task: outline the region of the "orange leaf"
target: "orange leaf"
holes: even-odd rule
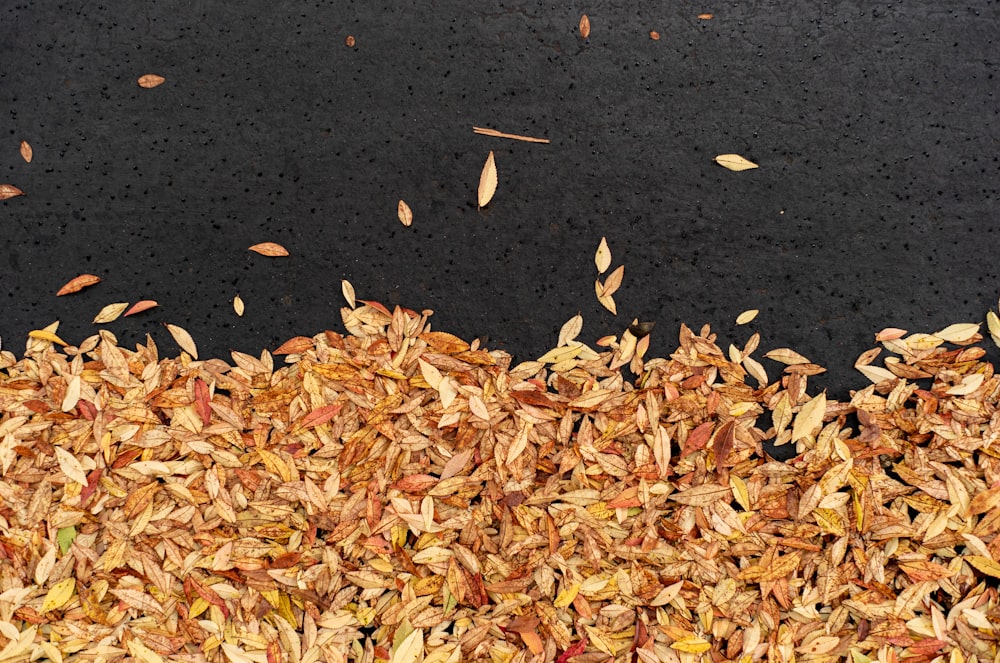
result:
[[[591,30],[590,22],[589,18],[587,14],[583,14],[580,19],[579,26],[580,34],[583,39],[589,38]]]
[[[386,315],[392,318],[392,313],[382,304],[376,301],[362,300],[356,300],[369,306]]]
[[[3,200],[19,196],[25,195],[23,191],[13,185],[7,184],[0,184],[0,200]]]
[[[165,82],[165,78],[155,74],[146,74],[138,78],[137,82],[139,86],[147,89],[154,88]]]
[[[137,302],[122,315],[125,317],[139,313],[158,306],[157,302],[153,300],[142,300]]]
[[[249,250],[267,256],[271,257],[288,256],[289,254],[286,248],[279,244],[272,242],[262,242],[249,247]]]
[[[353,48],[356,44],[356,40],[354,36],[352,35],[348,35],[345,39],[345,46]]]
[[[20,144],[20,154],[26,163],[31,163],[33,155],[33,151],[31,145],[26,141],[22,140]]]
[[[702,20],[710,20],[712,19],[714,15],[710,13],[702,13],[696,17]]]
[[[277,355],[298,354],[308,350],[315,346],[312,338],[302,336],[298,336],[290,339],[285,342],[271,354]]]
[[[709,421],[703,423],[693,430],[688,436],[681,453],[682,458],[690,453],[704,448],[709,441],[714,426],[713,422]]]
[[[656,31],[650,31],[649,35],[651,39],[655,41],[660,39],[660,34]]]
[[[61,296],[77,292],[84,288],[100,282],[101,278],[95,275],[89,274],[82,274],[72,279],[59,289],[55,295]]]
[[[200,378],[196,378],[194,386],[195,400],[195,408],[205,426],[209,426],[211,422],[211,413],[209,389],[207,384]]]
[[[339,413],[342,407],[342,403],[336,403],[331,405],[323,406],[312,411],[302,420],[298,427],[301,429],[311,428],[326,423]]]

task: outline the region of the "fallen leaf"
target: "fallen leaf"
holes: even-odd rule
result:
[[[62,580],[51,587],[44,598],[40,611],[42,614],[59,608],[67,604],[73,595],[76,581],[74,577],[70,577]]]
[[[69,345],[54,333],[47,330],[33,330],[28,333],[28,337],[44,340],[64,346]]]
[[[757,164],[752,162],[737,154],[723,154],[715,157],[714,161],[720,165],[732,171],[742,171],[750,169],[755,169],[759,167]]]
[[[979,332],[980,324],[972,323],[957,323],[948,326],[932,335],[949,343],[962,343],[970,340]]]
[[[129,306],[129,302],[122,302],[105,305],[93,320],[91,324],[105,324],[116,320]]]
[[[315,346],[315,342],[311,338],[303,336],[296,336],[286,341],[271,353],[277,355],[297,354],[307,351]]]
[[[143,312],[150,309],[158,306],[157,302],[153,300],[140,300],[133,305],[122,315],[125,317]]]
[[[602,295],[598,297],[599,302],[609,311],[615,315],[617,315],[616,303],[611,295]]]
[[[356,40],[354,36],[352,35],[348,35],[345,39],[345,46],[353,48],[356,44]]]
[[[74,293],[79,291],[86,287],[93,285],[100,282],[101,278],[95,275],[89,274],[81,274],[68,282],[57,291],[56,295],[61,296]]]
[[[586,13],[581,16],[579,24],[579,28],[580,34],[583,39],[587,39],[590,35],[591,27],[589,18]]]
[[[407,227],[411,226],[413,219],[412,211],[406,202],[400,199],[398,203],[398,208],[397,210],[399,219],[402,224]]]
[[[245,305],[242,299],[238,293],[233,300],[233,307],[236,314],[241,318],[244,314],[245,310]]]
[[[139,86],[148,89],[154,88],[165,82],[165,78],[155,74],[147,74],[139,77],[137,81]]]
[[[898,339],[906,335],[907,331],[902,329],[889,327],[882,330],[875,335],[875,341],[878,342],[894,340]]]
[[[355,290],[352,284],[348,280],[344,279],[342,282],[342,293],[350,308],[356,308]]]
[[[656,31],[650,31],[649,35],[651,39],[655,41],[660,39],[660,34]]]
[[[622,282],[624,270],[624,265],[621,265],[608,276],[604,284],[601,294],[603,296],[611,296],[619,289]]]
[[[578,336],[582,329],[583,319],[581,314],[577,314],[565,323],[561,328],[557,344],[557,348],[567,344]]]
[[[822,425],[822,421],[826,410],[826,398],[825,393],[821,393],[803,405],[795,418],[793,425],[793,429],[791,441],[794,442],[802,438],[812,434]]]
[[[249,247],[249,250],[265,256],[274,257],[285,256],[289,255],[288,251],[282,245],[272,242],[262,242]]]
[[[791,365],[811,363],[809,359],[798,353],[786,348],[777,348],[764,354],[765,357],[787,365]]]
[[[605,236],[603,237],[595,254],[595,263],[599,273],[604,274],[610,266],[612,258],[610,250]]]
[[[33,156],[33,151],[31,145],[26,141],[22,140],[20,144],[20,154],[26,163],[31,163]]]
[[[498,183],[498,178],[494,155],[493,151],[490,151],[481,173],[478,189],[478,204],[479,208],[486,206],[492,199],[496,191]]]
[[[702,13],[696,17],[702,20],[710,20],[712,19],[714,15],[710,13]]]
[[[541,138],[503,132],[490,128],[474,127],[472,131],[476,134],[535,143],[549,144],[551,141],[546,138]]]
[[[25,195],[23,191],[13,185],[7,184],[0,184],[0,200],[2,200]]]
[[[759,309],[751,309],[742,312],[736,319],[736,325],[743,325],[748,323],[755,319],[759,312]]]
[[[402,640],[392,653],[388,663],[415,663],[424,658],[424,641],[422,629],[416,629]]]
[[[189,354],[192,358],[197,359],[198,355],[196,344],[190,334],[184,329],[176,325],[165,323],[166,327],[180,348]]]

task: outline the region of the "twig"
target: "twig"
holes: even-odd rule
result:
[[[477,134],[523,141],[528,142],[549,144],[551,140],[544,138],[539,138],[520,135],[501,132],[493,129],[477,127],[473,126],[473,131]]]

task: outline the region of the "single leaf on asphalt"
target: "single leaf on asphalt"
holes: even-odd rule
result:
[[[612,260],[611,253],[605,237],[603,237],[595,254],[595,264],[600,274],[603,274],[609,268]]]
[[[400,199],[398,203],[398,208],[397,210],[399,219],[402,224],[407,227],[411,226],[413,219],[412,211],[406,202]]]
[[[351,309],[356,308],[356,299],[355,290],[352,284],[347,280],[345,278],[342,282],[342,293],[346,301]]]
[[[486,206],[492,199],[496,191],[498,183],[498,178],[494,155],[493,151],[490,151],[481,173],[478,189],[478,204],[479,208]]]
[[[139,86],[147,89],[154,88],[165,82],[165,78],[155,74],[147,74],[139,77],[137,81]]]
[[[702,20],[710,20],[712,19],[714,15],[710,13],[702,13],[696,17]]]
[[[236,314],[240,317],[244,316],[245,308],[245,304],[238,293],[233,300],[233,307]]]
[[[196,345],[190,334],[183,328],[173,324],[165,323],[166,327],[180,348],[197,360],[198,354]]]
[[[353,48],[356,44],[356,40],[354,36],[352,35],[348,35],[345,39],[345,45],[350,48]]]
[[[105,305],[93,320],[92,324],[105,324],[116,320],[128,308],[129,304],[128,302],[122,302]]]
[[[33,156],[33,151],[31,145],[26,141],[22,140],[20,144],[20,154],[26,163],[31,163]]]
[[[0,200],[2,200],[25,195],[23,191],[13,185],[7,184],[0,184]]]
[[[158,306],[157,302],[153,300],[141,300],[130,307],[123,315],[123,317],[134,315]]]
[[[757,164],[752,162],[737,154],[723,154],[715,157],[714,161],[720,165],[732,171],[741,171],[758,168]]]
[[[748,323],[755,319],[759,312],[759,309],[751,309],[742,312],[736,319],[736,325],[743,325]]]
[[[68,282],[57,291],[56,295],[61,296],[77,292],[85,288],[100,282],[101,278],[95,275],[89,274],[81,274]]]
[[[583,39],[589,38],[591,30],[590,20],[586,13],[581,16],[579,24],[579,28],[580,34]]]
[[[249,250],[265,256],[273,257],[288,256],[289,254],[286,248],[279,244],[272,242],[262,242],[249,247]]]
[[[601,295],[610,297],[612,295],[619,289],[622,282],[624,270],[624,265],[622,265],[617,268],[609,275],[604,284]]]

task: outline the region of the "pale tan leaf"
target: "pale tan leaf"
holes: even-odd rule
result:
[[[148,89],[154,88],[164,83],[166,78],[155,74],[146,74],[139,77],[137,80],[138,86]]]
[[[977,390],[983,383],[985,376],[981,373],[974,373],[963,377],[962,381],[958,384],[948,389],[945,393],[956,396],[963,396],[971,394]]]
[[[100,282],[101,278],[95,275],[89,274],[81,274],[68,282],[57,291],[56,295],[61,296],[77,292],[85,288]]]
[[[487,159],[481,172],[478,189],[478,207],[481,208],[489,204],[493,197],[497,189],[498,183],[498,175],[493,151],[490,151]]]
[[[602,237],[601,241],[595,255],[595,264],[600,274],[604,274],[610,266],[612,258],[610,250],[607,242],[606,237]]]
[[[758,168],[757,164],[752,162],[737,154],[723,154],[715,157],[714,161],[720,165],[732,171],[741,171]]]
[[[22,140],[20,144],[20,154],[26,163],[31,163],[33,156],[33,151],[31,146],[26,140]]]
[[[743,358],[742,364],[747,372],[758,381],[758,385],[762,387],[768,385],[768,376],[763,366],[757,361],[749,356]]]
[[[579,22],[579,28],[580,34],[583,39],[589,38],[591,30],[591,26],[589,18],[587,14],[583,14]]]
[[[425,382],[433,389],[438,389],[443,379],[442,375],[438,369],[421,358],[418,358],[418,364]]]
[[[803,405],[794,420],[791,442],[795,442],[805,437],[813,434],[817,429],[821,427],[826,408],[826,398],[825,393],[821,393]]]
[[[764,357],[774,360],[787,365],[793,365],[811,363],[810,360],[802,355],[787,348],[777,348],[764,354]]]
[[[416,663],[424,658],[424,638],[422,629],[414,629],[390,654],[389,663]]]
[[[61,470],[66,476],[82,485],[87,485],[87,474],[83,466],[75,456],[63,448],[57,446],[55,449],[55,455]]]
[[[759,310],[757,309],[751,309],[741,312],[736,319],[736,325],[742,325],[747,324],[757,317]]]
[[[25,195],[23,191],[13,185],[7,184],[0,184],[0,200],[4,200],[19,196]]]
[[[245,304],[239,294],[234,296],[233,303],[234,312],[240,317],[244,316],[245,308]]]
[[[557,347],[567,345],[577,337],[582,330],[583,320],[582,315],[578,313],[565,323],[560,330]]]
[[[279,257],[288,256],[289,254],[286,248],[279,244],[272,242],[264,242],[250,246],[249,250],[268,257]]]
[[[856,365],[855,368],[864,375],[872,382],[876,384],[880,383],[886,380],[894,380],[898,377],[887,369],[879,366],[860,365]]]
[[[116,320],[129,306],[129,302],[122,302],[105,305],[92,321],[93,324],[105,324]]]
[[[62,412],[69,412],[75,408],[80,398],[81,392],[81,385],[82,381],[80,375],[74,375],[69,378],[65,395],[60,408]]]
[[[699,486],[695,486],[682,491],[669,495],[669,499],[686,505],[702,507],[721,502],[728,502],[732,500],[732,492],[730,487],[712,483],[708,483]]]
[[[620,287],[622,282],[624,271],[624,266],[623,264],[610,273],[604,284],[601,294],[603,296],[612,296]]]
[[[356,296],[354,287],[348,280],[344,279],[342,282],[342,293],[349,307],[352,309],[356,308]]]
[[[608,295],[600,295],[598,299],[602,306],[603,306],[609,311],[613,314],[617,315],[616,303],[612,296]]]
[[[989,311],[987,314],[987,322],[990,333],[994,336],[1000,336],[1000,318],[994,311]]]
[[[413,219],[413,214],[411,209],[406,202],[401,199],[398,201],[397,210],[398,218],[403,225],[407,227],[411,226]]]
[[[947,342],[954,343],[962,343],[968,341],[978,333],[981,325],[976,323],[957,323],[948,326],[941,330],[934,333],[933,335]]]
[[[165,323],[166,327],[175,341],[181,349],[191,355],[194,359],[198,358],[197,346],[189,333],[181,327],[173,324]]]

